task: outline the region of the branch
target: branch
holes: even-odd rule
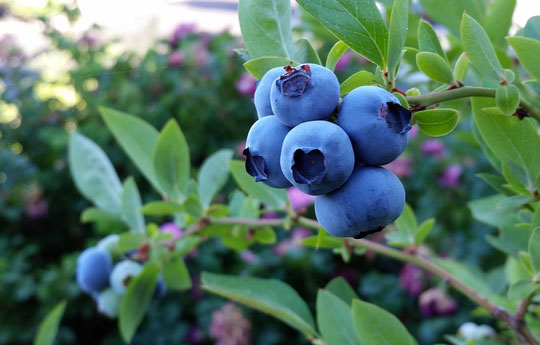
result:
[[[407,99],[409,104],[427,106],[434,105],[446,101],[470,97],[484,97],[495,98],[496,89],[477,87],[463,87],[454,89],[431,94],[416,96],[408,96]],[[540,111],[524,99],[520,99],[520,103],[519,106],[528,113],[528,115],[534,118],[540,123]]]

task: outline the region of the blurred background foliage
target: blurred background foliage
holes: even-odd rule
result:
[[[116,144],[98,114],[97,107],[106,106],[137,115],[160,129],[169,118],[177,118],[187,138],[195,168],[208,155],[225,146],[238,151],[256,114],[251,100],[256,81],[244,72],[241,58],[233,50],[242,46],[240,39],[226,32],[211,34],[198,31],[190,23],[182,23],[167,37],[160,38],[145,52],[119,51],[115,40],[100,41],[96,37],[101,28],[96,26],[79,37],[65,35],[50,24],[54,15],[64,13],[72,25],[76,23],[79,12],[74,3],[50,3],[36,12],[22,8],[14,2],[0,3],[0,21],[13,18],[39,24],[50,47],[27,56],[10,36],[0,37],[0,323],[0,344],[30,344],[40,318],[59,301],[69,297],[70,303],[59,331],[58,344],[117,344],[121,342],[114,322],[99,314],[93,302],[78,290],[74,277],[75,260],[79,252],[105,235],[116,231],[113,223],[92,227],[80,223],[79,214],[88,205],[75,190],[66,162],[68,134],[77,129],[98,143],[107,152],[120,176],[132,175],[138,180],[144,200],[150,198],[152,192]],[[341,256],[301,247],[289,232],[281,229],[277,246],[272,247],[256,246],[241,252],[230,251],[218,240],[212,240],[192,254],[187,262],[190,272],[196,277],[201,270],[253,276],[273,277],[287,281],[313,306],[317,290],[335,276],[344,276],[363,298],[398,315],[423,345],[441,341],[444,333],[455,333],[460,324],[471,319],[472,304],[468,300],[434,284],[432,278],[411,267],[398,265],[390,259],[369,255],[344,263]],[[388,167],[404,181],[408,202],[421,220],[436,217],[436,227],[428,239],[429,246],[443,257],[447,255],[487,269],[490,283],[499,290],[505,256],[489,247],[483,237],[495,230],[473,221],[466,202],[493,193],[475,174],[492,171],[470,131],[470,120],[465,102],[455,102],[455,106],[464,109],[463,118],[455,134],[441,139],[428,138],[420,133],[413,135],[405,154]],[[306,343],[296,332],[268,316],[242,309],[241,314],[223,308],[224,300],[201,292],[196,280],[191,293],[169,293],[165,299],[156,301],[134,340],[135,344],[235,344],[219,341],[220,332],[245,318],[251,325],[251,344]],[[296,13],[303,23],[296,27],[296,34],[309,37],[315,41],[322,57],[336,40],[305,13]],[[340,81],[357,70],[374,68],[358,55],[346,53],[336,68]],[[426,80],[412,63],[406,68],[399,87],[404,90],[413,86],[426,90]],[[416,46],[415,22],[428,16],[415,6],[407,46]],[[449,59],[454,41],[450,35]],[[296,230],[297,237],[302,237],[302,230]],[[478,315],[478,322],[486,322]]]

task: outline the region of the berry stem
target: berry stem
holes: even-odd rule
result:
[[[455,89],[429,94],[417,96],[408,96],[407,99],[410,105],[421,106],[428,106],[437,104],[446,101],[469,97],[484,97],[495,98],[496,89],[479,87],[461,87]],[[526,111],[528,115],[534,118],[540,123],[540,111],[524,99],[520,99],[520,108]]]

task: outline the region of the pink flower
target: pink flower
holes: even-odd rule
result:
[[[33,219],[41,219],[46,217],[48,213],[48,205],[46,201],[40,198],[40,199],[27,203],[26,206],[25,211],[28,218]]]
[[[228,302],[221,308],[213,313],[210,328],[210,335],[216,340],[215,345],[248,345],[250,341],[250,333],[251,323],[243,315],[241,310],[232,303]]]
[[[338,61],[335,67],[335,71],[341,71],[345,69],[345,68],[349,66],[352,60],[352,54],[351,52],[347,50],[341,57]]]
[[[424,154],[438,158],[442,158],[445,154],[445,150],[443,142],[439,140],[435,139],[428,139],[423,142],[421,146],[421,150]]]
[[[160,231],[167,233],[170,233],[173,237],[173,239],[177,239],[182,235],[182,231],[180,227],[179,227],[173,222],[167,222],[169,223],[162,224],[160,227]]]
[[[459,186],[459,180],[462,173],[462,169],[460,165],[458,164],[453,164],[445,169],[442,174],[439,178],[437,182],[440,186],[444,187],[455,188]]]
[[[257,260],[257,256],[250,250],[246,249],[241,252],[241,257],[246,263],[251,264],[255,263]]]
[[[185,58],[182,52],[178,51],[175,51],[169,55],[168,62],[169,66],[174,67],[180,67],[184,62]]]
[[[301,243],[303,240],[311,235],[311,231],[305,228],[295,228],[292,233],[292,236],[289,238],[284,240],[275,246],[274,246],[273,250],[274,254],[279,255],[283,255],[292,250],[302,247]]]
[[[385,168],[392,172],[397,176],[401,178],[406,178],[412,176],[412,159],[407,157],[400,157],[390,163],[383,166]]]
[[[255,84],[257,80],[250,74],[245,72],[241,76],[238,80],[237,80],[235,85],[237,90],[241,95],[246,96],[253,97],[253,96],[255,92]]]
[[[295,210],[299,210],[308,206],[314,203],[315,199],[315,196],[312,196],[305,193],[296,187],[291,187],[287,189],[287,194],[289,199],[291,203],[292,208]]]
[[[199,44],[195,47],[194,51],[194,55],[195,63],[200,67],[205,65],[210,58],[211,57],[206,45],[202,44]]]
[[[419,130],[418,125],[413,125],[409,131],[409,139],[411,140],[418,136]]]
[[[405,264],[402,269],[399,277],[399,281],[400,285],[407,294],[411,296],[417,296],[421,293],[424,288],[423,276],[423,271],[419,268],[411,264]]]
[[[195,32],[197,24],[195,23],[182,23],[178,25],[177,25],[172,34],[169,40],[169,45],[174,45],[178,44],[181,39],[194,32]]]
[[[445,315],[450,315],[454,314],[457,310],[457,303],[442,290],[438,288],[431,288],[431,289],[424,291],[420,296],[418,301],[420,310],[424,317],[431,317]]]

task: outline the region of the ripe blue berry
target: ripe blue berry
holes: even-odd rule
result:
[[[354,168],[354,153],[349,137],[339,126],[327,121],[310,121],[298,125],[291,130],[285,138],[281,152],[281,158],[280,162],[283,173],[290,182],[304,192],[311,195],[318,195],[327,193],[340,187],[348,179]]]
[[[286,72],[283,67],[276,67],[266,72],[259,82],[256,89],[254,96],[254,101],[257,113],[259,119],[265,116],[273,115],[270,100],[270,91],[274,81]]]
[[[396,176],[384,168],[367,166],[357,166],[347,182],[340,188],[329,194],[317,196],[315,203],[315,211],[318,221],[325,230],[335,236],[360,238],[372,233],[379,231],[399,217],[404,207],[405,201],[405,192],[402,184]]]
[[[129,260],[125,260],[120,262],[115,265],[110,276],[110,284],[115,293],[122,296],[125,292],[130,281],[134,279],[143,269],[142,265],[134,261]]]
[[[263,182],[272,187],[279,188],[283,188],[291,186],[290,182],[286,179],[281,170],[280,163],[280,154],[283,141],[290,129],[284,125],[274,116],[265,116],[254,123],[249,132],[246,141],[246,147],[243,153],[246,157],[246,170],[251,176],[255,177],[256,182]]]
[[[97,293],[107,287],[109,281],[109,277],[112,267],[112,261],[111,257],[107,251],[94,247],[90,247],[81,253],[77,261],[76,275],[78,284],[82,290],[88,293]]]
[[[384,165],[396,159],[404,150],[408,142],[408,133],[410,126],[411,113],[401,106],[397,98],[389,92],[377,86],[363,86],[355,89],[345,96],[338,113],[338,125],[343,128],[350,138],[358,161],[368,165]]]
[[[314,64],[306,64],[296,68],[288,66],[285,74],[281,75],[273,84],[270,92],[272,112],[281,122],[290,127],[293,127],[303,122],[317,120],[323,120],[328,118],[332,114],[339,102],[340,94],[340,86],[337,78],[332,71],[322,66]]]

